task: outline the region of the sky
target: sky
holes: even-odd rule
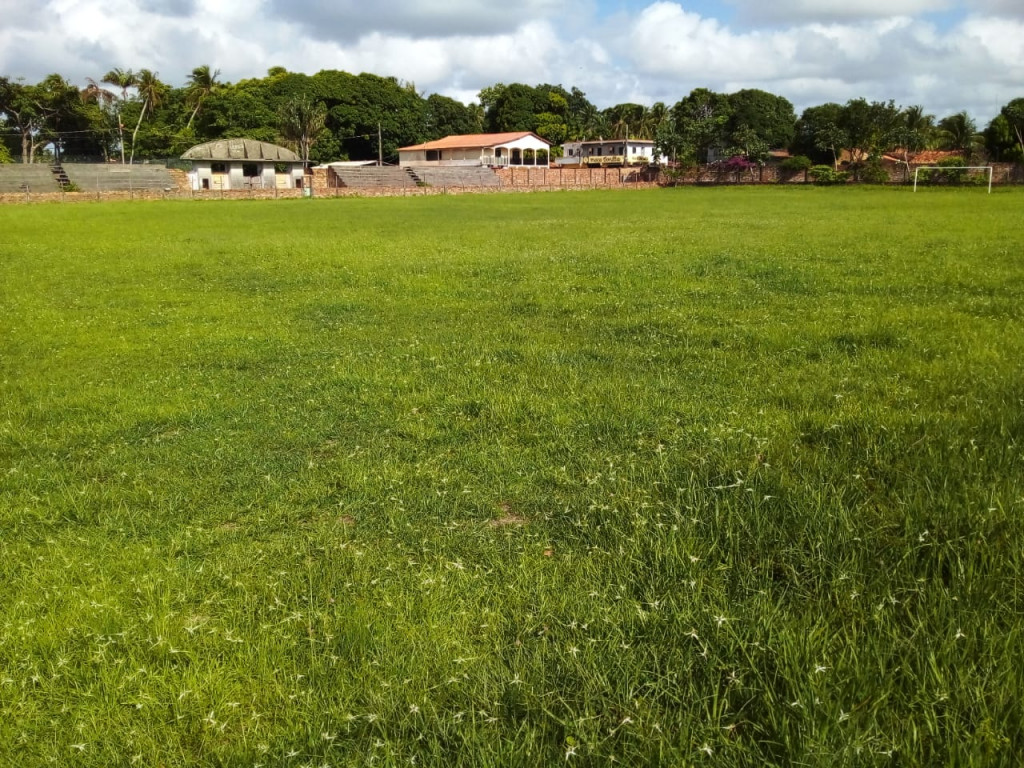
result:
[[[623,102],[673,104],[698,86],[722,92],[756,87],[788,98],[799,112],[808,106],[860,97],[923,106],[939,118],[966,109],[983,127],[1010,99],[1024,97],[1024,0],[551,0],[184,0],[0,0],[0,74],[35,82],[53,71],[80,85],[116,67],[155,70],[165,82],[182,86],[192,68],[203,63],[219,70],[224,81],[263,76],[273,65],[311,74],[326,68],[389,75],[414,84],[422,94],[440,93],[469,103],[484,86],[500,82],[549,83],[581,88],[599,108]]]

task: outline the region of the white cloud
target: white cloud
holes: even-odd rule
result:
[[[267,0],[268,15],[300,26],[315,38],[333,40],[357,40],[370,33],[435,37],[463,37],[469,35],[490,36],[503,33],[527,23],[550,18],[565,12],[566,4],[557,0],[520,0],[513,5],[495,0],[382,0],[372,3],[361,0],[307,0],[298,4],[292,0]]]
[[[954,0],[774,0],[770,3],[763,0],[730,0],[737,8],[742,18],[755,22],[776,21],[802,23],[817,21],[852,21],[946,11],[955,6]]]
[[[971,17],[943,32],[931,22],[900,15],[855,22],[807,23],[778,28],[743,32],[688,11],[676,2],[663,1],[649,5],[628,31],[619,54],[629,58],[630,68],[649,80],[648,92],[658,98],[672,101],[698,85],[726,92],[753,86],[784,95],[800,107],[858,97],[921,105],[942,115],[966,109],[986,121],[1024,84],[1024,24],[1005,19]],[[873,4],[856,3],[863,11]]]

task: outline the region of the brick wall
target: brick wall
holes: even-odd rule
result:
[[[625,187],[638,188],[657,186],[658,180],[658,171],[640,168],[556,168],[521,166],[495,169],[504,190],[529,189],[574,189],[619,188]]]
[[[643,189],[664,186],[669,182],[664,173],[651,169],[607,168],[553,168],[523,166],[496,170],[502,184],[497,187],[419,187],[370,189],[329,187],[327,169],[315,169],[312,177],[314,197],[402,197],[468,194],[520,193],[554,190],[617,189]],[[203,190],[189,190],[187,172],[169,168],[176,187],[170,191],[150,190],[63,193],[59,192],[0,194],[0,204],[19,204],[39,202],[80,202],[177,199],[210,200],[233,199],[296,199],[304,196],[304,189]],[[713,168],[703,167],[688,170],[677,180],[677,184],[750,184],[805,183],[805,173],[784,173],[776,166],[767,166],[739,174],[725,174]],[[1024,164],[993,163],[995,184],[1024,184]],[[891,183],[903,183],[913,179],[913,169],[908,173],[905,166],[888,165]]]

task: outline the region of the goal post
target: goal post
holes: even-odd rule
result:
[[[914,192],[917,191],[920,170],[957,171],[969,171],[973,170],[980,171],[987,171],[988,177],[988,193],[991,194],[993,181],[993,166],[916,166],[914,177]]]

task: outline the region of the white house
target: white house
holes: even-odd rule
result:
[[[550,143],[531,132],[510,132],[504,133],[461,135],[451,136],[438,140],[399,149],[399,165],[416,167],[467,166],[547,165],[550,155]]]
[[[650,140],[632,139],[603,139],[599,140],[568,142],[563,144],[563,157],[555,161],[561,165],[605,166],[625,166],[644,165],[661,162],[661,158],[657,153],[654,142]]]
[[[192,169],[188,174],[192,190],[282,189],[302,187],[303,182],[304,164],[297,154],[283,147],[251,139],[222,139],[194,146],[181,155],[181,160],[192,160]]]

